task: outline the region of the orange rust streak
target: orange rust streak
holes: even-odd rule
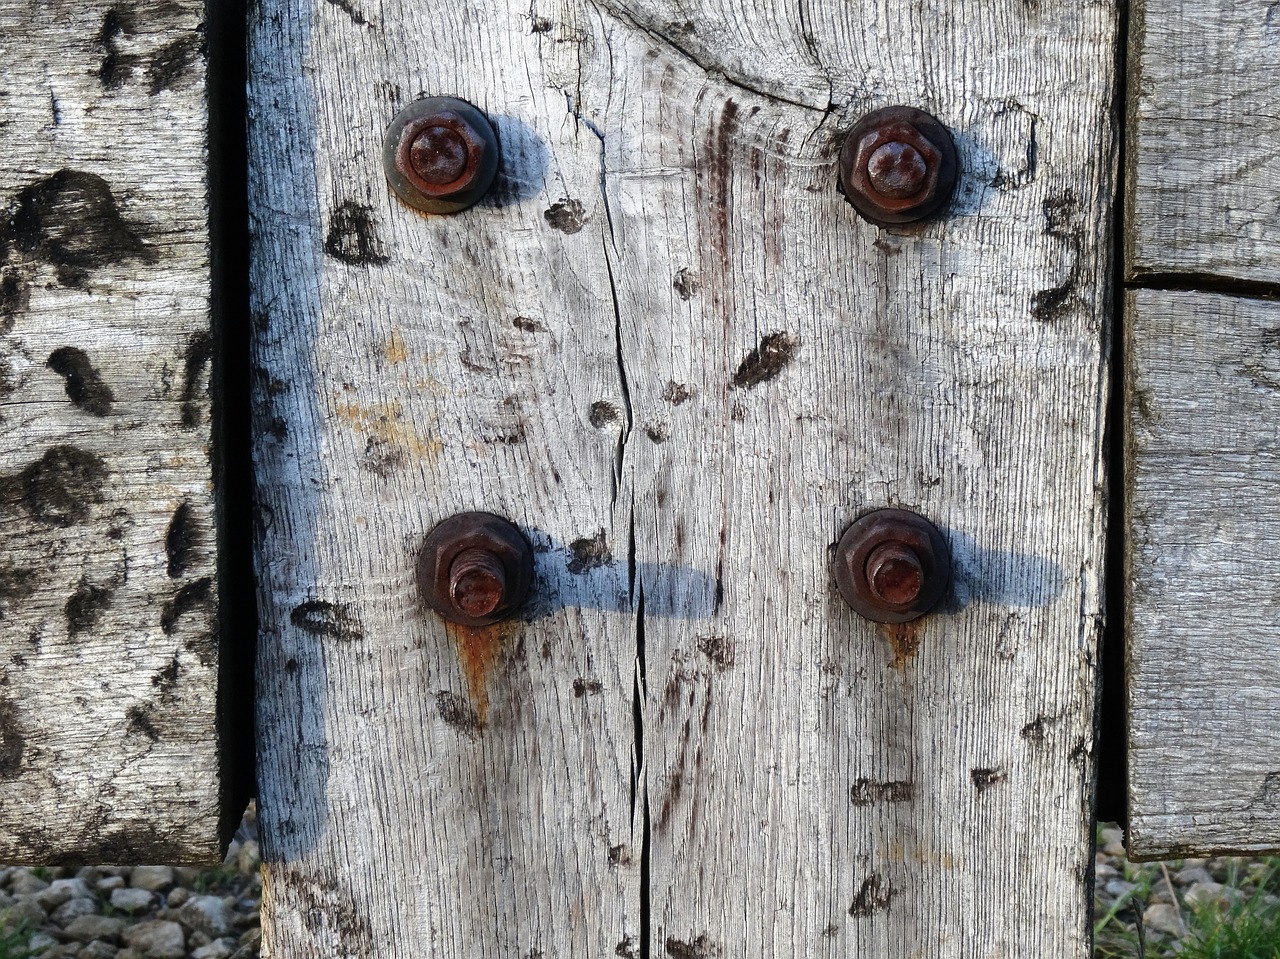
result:
[[[892,646],[894,658],[891,664],[894,668],[904,668],[918,651],[920,642],[919,625],[916,621],[899,624],[886,624],[884,628],[886,636]]]
[[[487,682],[489,671],[496,663],[502,651],[504,637],[500,624],[476,627],[453,624],[448,624],[448,631],[458,648],[460,661],[468,680],[470,696],[481,726],[486,724],[488,704]]]

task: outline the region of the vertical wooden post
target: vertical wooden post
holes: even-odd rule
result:
[[[544,956],[1087,955],[1093,731],[1105,495],[1101,448],[1106,394],[1115,9],[1014,4],[968,11],[932,2],[757,4],[687,2],[410,5],[263,0],[252,20],[251,148],[263,631],[260,722],[266,866],[264,941],[272,956]],[[928,225],[880,229],[858,218],[834,187],[841,136],[865,110],[897,102],[929,109],[955,133],[963,174],[952,206]],[[449,628],[420,607],[412,576],[417,548],[436,521],[468,508],[502,513],[522,526],[537,550],[535,597],[517,622],[476,632]],[[499,128],[504,164],[496,191],[468,213],[424,219],[391,197],[380,166],[383,126],[420,94],[460,95],[485,110]],[[889,504],[925,513],[945,531],[957,574],[944,608],[916,625],[887,629],[859,620],[838,598],[830,570],[834,541],[861,512]]]

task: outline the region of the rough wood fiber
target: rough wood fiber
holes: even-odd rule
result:
[[[215,539],[208,384],[211,363],[202,4],[186,0],[55,3],[2,0],[0,9],[0,541],[0,862],[133,862],[208,861],[219,854],[218,641],[215,626]]]
[[[1100,454],[1105,393],[1115,14],[1111,4],[783,3],[386,3],[262,0],[252,21],[251,144],[263,640],[259,663],[265,950],[274,957],[417,955],[504,957],[1087,956],[1093,725],[1105,493]],[[839,137],[865,109],[900,102],[930,108],[955,132],[965,174],[949,214],[924,228],[880,230],[858,219],[834,188]],[[538,547],[536,597],[520,621],[485,633],[454,632],[420,609],[412,575],[416,548],[435,521],[474,507],[510,515]],[[391,199],[378,162],[383,125],[419,93],[463,95],[496,119],[506,156],[497,193],[455,218],[422,219]],[[886,504],[920,510],[946,530],[958,576],[944,609],[920,625],[889,631],[861,621],[840,603],[829,571],[832,543],[859,513]]]
[[[1131,279],[1157,274],[1189,275],[1194,280],[1232,280],[1274,284],[1280,281],[1280,250],[1275,225],[1280,216],[1280,125],[1276,113],[1274,92],[1280,84],[1280,8],[1271,0],[1140,0],[1132,9],[1127,166],[1126,272]]]
[[[1280,487],[1280,304],[1218,295],[1143,290],[1128,294],[1126,332],[1128,456],[1126,467],[1129,537],[1127,618],[1130,745],[1130,855],[1145,858],[1280,848],[1280,741],[1280,666],[1276,654],[1280,599],[1276,592],[1275,545],[1280,538],[1280,520],[1270,508]]]

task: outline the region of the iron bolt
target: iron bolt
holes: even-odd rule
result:
[[[472,205],[486,193],[495,178],[499,163],[499,147],[493,127],[481,111],[465,101],[450,97],[429,97],[410,104],[395,117],[385,133],[383,151],[384,171],[396,195],[410,206],[428,213],[454,213]]]
[[[507,617],[525,601],[533,576],[533,558],[529,543],[516,527],[504,518],[486,512],[468,512],[455,515],[438,524],[427,536],[420,551],[417,568],[418,587],[422,601],[450,622],[468,626],[489,625]]]
[[[936,118],[918,109],[898,106],[877,110],[861,118],[847,135],[841,151],[839,185],[844,196],[865,219],[880,225],[908,223],[923,219],[941,208],[953,195],[959,162],[949,131]]]
[[[950,579],[950,559],[945,540],[936,526],[918,514],[901,509],[881,509],[863,516],[847,529],[838,544],[834,566],[835,577],[842,597],[848,605],[865,618],[882,623],[903,623],[919,618],[935,606],[945,592]]]

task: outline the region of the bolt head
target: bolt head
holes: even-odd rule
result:
[[[950,559],[945,539],[937,528],[924,517],[906,510],[884,509],[864,515],[847,529],[837,546],[834,573],[841,596],[849,606],[865,618],[882,623],[903,623],[919,618],[935,606],[944,594],[950,581]]]
[[[448,621],[467,626],[489,625],[510,616],[526,600],[533,577],[533,557],[531,547],[522,533],[506,519],[487,512],[468,512],[454,515],[438,524],[427,536],[419,553],[417,579],[421,600]]]
[[[891,107],[871,113],[861,119],[847,135],[841,152],[839,185],[846,198],[864,218],[881,225],[913,222],[925,218],[939,209],[950,199],[955,187],[958,163],[953,141],[944,126],[929,114],[907,107]]]
[[[466,101],[451,97],[428,97],[409,104],[393,119],[384,136],[383,155],[384,171],[393,190],[402,201],[421,212],[443,214],[458,212],[474,204],[486,193],[496,177],[500,161],[497,137],[492,125],[482,112]]]

